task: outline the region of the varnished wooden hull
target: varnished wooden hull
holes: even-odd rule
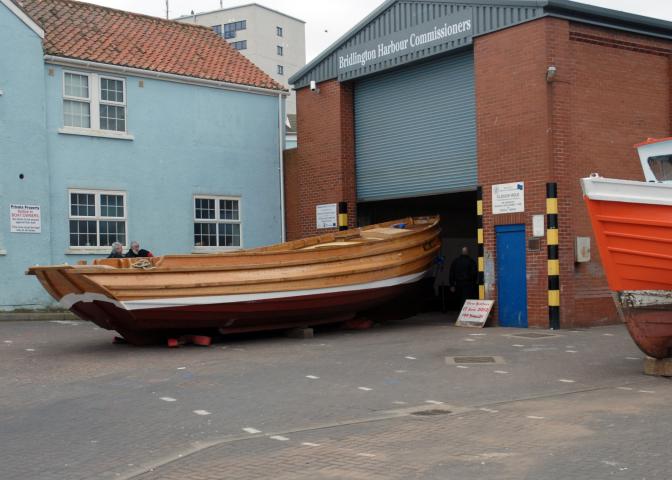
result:
[[[307,326],[346,320],[361,312],[398,297],[427,273],[440,247],[438,236],[438,218],[426,219],[408,219],[350,231],[262,248],[226,254],[206,255],[165,256],[150,260],[128,259],[96,261],[93,266],[75,266],[32,267],[28,273],[37,275],[49,293],[77,315],[104,328],[116,330],[134,344],[161,336],[208,331],[228,333]],[[393,230],[390,225],[406,223],[407,228]],[[139,262],[144,262],[146,268],[138,268]]]

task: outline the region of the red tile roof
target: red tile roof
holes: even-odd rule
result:
[[[186,24],[99,6],[72,0],[16,0],[18,4],[45,29],[44,48],[45,54],[191,77],[278,90],[285,88],[274,80],[207,27]]]

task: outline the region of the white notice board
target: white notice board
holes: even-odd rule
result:
[[[41,233],[41,213],[39,205],[10,204],[10,233]]]
[[[331,204],[316,205],[316,226],[318,229],[329,228],[333,228],[337,227],[337,203]]]
[[[461,311],[455,326],[476,327],[483,327],[487,320],[490,312],[494,303],[494,300],[466,300]]]
[[[492,185],[492,210],[493,214],[500,214],[524,212],[524,182],[517,182],[513,183]]]

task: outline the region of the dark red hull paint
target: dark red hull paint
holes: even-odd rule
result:
[[[635,342],[642,351],[649,356],[660,359],[667,358],[672,356],[672,304],[667,306],[636,308],[626,310],[625,318],[628,331]]]
[[[71,311],[81,318],[93,322],[102,328],[119,332],[125,339],[134,344],[145,344],[184,334],[215,332],[222,334],[304,327],[345,321],[354,317],[356,313],[375,308],[413,289],[416,284],[406,284],[397,286],[366,290],[264,300],[260,301],[135,310],[130,311],[121,309],[110,303],[97,301],[91,302],[78,302],[71,307]]]

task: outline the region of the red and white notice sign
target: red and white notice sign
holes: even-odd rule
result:
[[[466,300],[461,311],[455,326],[475,327],[480,328],[484,326],[494,303],[494,300]]]
[[[39,205],[10,204],[10,232],[15,233],[41,233],[41,213]]]

